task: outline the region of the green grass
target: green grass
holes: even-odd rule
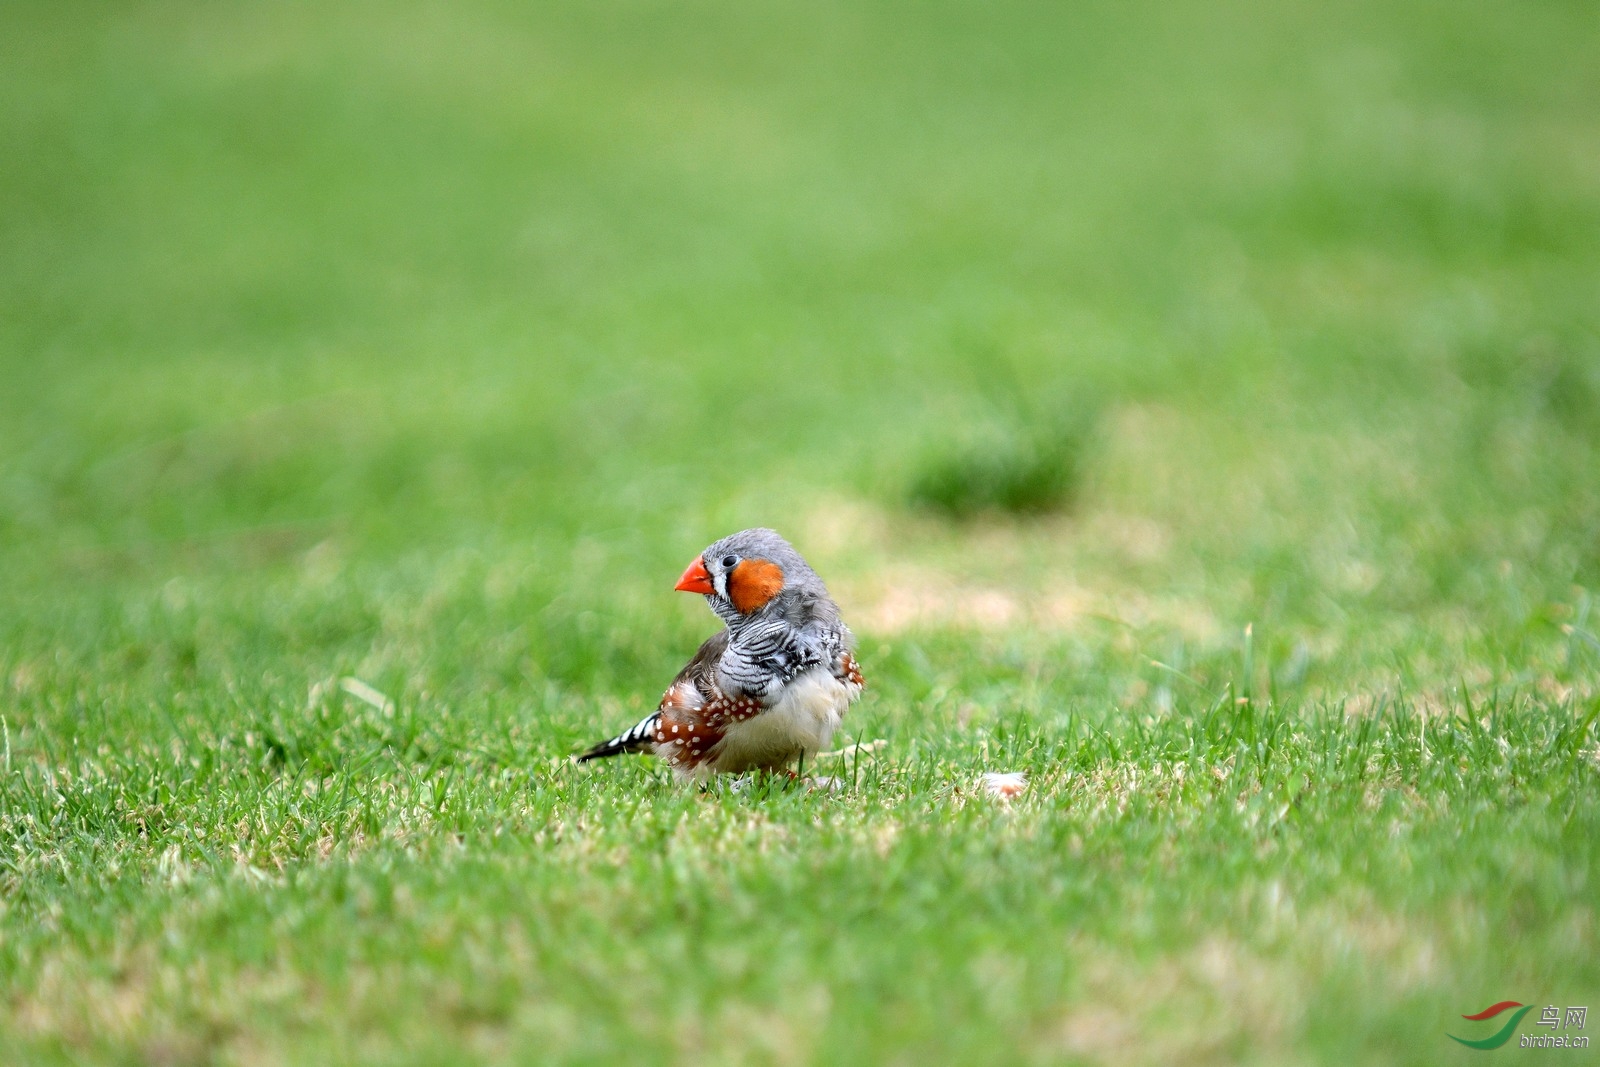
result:
[[[0,1063],[757,1062],[1433,1063],[1479,1056],[1445,1037],[1493,1001],[1600,1006],[1600,685],[1600,28],[1582,3],[722,4],[451,4],[8,4],[0,74]],[[832,793],[761,781],[689,791],[644,759],[574,767],[566,757],[640,716],[715,621],[670,583],[710,539],[755,523],[784,529],[828,579],[857,633],[870,689],[841,738],[888,742],[868,755],[808,769],[849,781]],[[1031,788],[1009,806],[981,793],[983,772],[1023,770]]]

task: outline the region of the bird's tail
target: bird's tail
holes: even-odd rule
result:
[[[653,744],[653,738],[660,714],[653,712],[629,730],[617,736],[596,745],[574,758],[576,763],[626,753],[645,751]]]

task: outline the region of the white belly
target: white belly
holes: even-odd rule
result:
[[[708,770],[723,773],[738,773],[753,769],[777,769],[805,754],[809,755],[826,748],[845,711],[861,688],[840,682],[827,668],[816,667],[798,676],[786,686],[775,704],[754,717],[731,725],[705,765]]]

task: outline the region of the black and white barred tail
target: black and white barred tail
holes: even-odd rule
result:
[[[613,738],[598,744],[587,751],[575,757],[575,763],[627,753],[635,753],[648,750],[654,742],[654,737],[660,717],[659,712],[653,712],[629,730]]]

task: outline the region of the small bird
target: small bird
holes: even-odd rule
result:
[[[737,532],[712,544],[690,563],[674,588],[702,595],[726,628],[707,639],[667,689],[655,711],[633,727],[575,757],[579,762],[631,752],[650,751],[667,762],[682,779],[704,779],[713,774],[782,769],[792,761],[825,748],[851,702],[859,696],[865,684],[851,651],[851,634],[820,578],[790,544],[772,529],[758,528]]]

